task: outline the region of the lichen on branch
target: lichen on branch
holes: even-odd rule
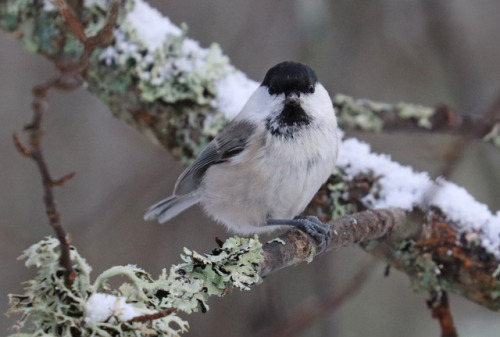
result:
[[[32,336],[137,336],[138,331],[143,336],[176,336],[188,330],[189,324],[175,313],[181,311],[189,314],[200,310],[205,311],[209,309],[207,301],[210,296],[223,296],[231,289],[249,290],[253,286],[260,283],[259,269],[263,259],[262,246],[256,237],[249,239],[233,237],[228,239],[210,254],[202,254],[186,249],[182,256],[183,263],[172,266],[168,272],[164,269],[159,277],[155,279],[145,271],[135,266],[115,266],[101,273],[92,284],[90,277],[91,268],[73,246],[71,250],[71,258],[76,267],[77,275],[72,285],[68,287],[64,281],[64,271],[58,261],[60,252],[59,241],[53,238],[48,238],[29,247],[20,258],[26,260],[26,266],[38,268],[34,279],[27,282],[24,295],[9,295],[10,303],[9,315],[20,314],[21,318],[14,327],[19,330],[23,328],[26,322],[30,321],[34,327],[27,335]],[[116,277],[124,277],[128,280],[118,288],[113,290],[108,281]]]
[[[121,9],[113,44],[105,49],[96,49],[90,58],[88,71],[82,75],[90,90],[101,98],[114,114],[164,146],[176,157],[186,162],[192,160],[207,143],[241,107],[257,84],[232,67],[215,45],[206,51],[186,36],[186,29],[180,29],[140,0],[127,0]],[[462,188],[443,180],[433,181],[424,173],[414,171],[390,160],[387,156],[374,154],[363,144],[354,140],[345,140],[341,146],[338,169],[307,211],[320,216],[325,220],[373,208],[400,207],[408,214],[419,213],[421,235],[407,240],[377,242],[364,248],[383,257],[394,266],[406,272],[417,289],[440,288],[462,295],[495,310],[500,309],[498,280],[500,215],[492,212]],[[462,118],[443,106],[432,108],[417,105],[380,103],[337,96],[333,99],[342,123],[351,127],[367,130],[421,130],[437,132],[463,133],[500,145],[498,121]],[[43,54],[58,64],[65,60],[77,58],[82,49],[79,40],[72,36],[50,1],[8,0],[0,3],[0,26],[22,40],[28,49]],[[98,30],[105,17],[105,1],[85,0],[78,12],[79,18],[92,18],[83,22],[87,31]],[[300,239],[298,248],[309,248]],[[302,252],[309,258],[311,251],[306,249]],[[297,256],[289,255],[289,261],[296,261]],[[425,194],[434,191],[431,199]]]

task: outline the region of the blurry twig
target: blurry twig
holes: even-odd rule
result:
[[[441,337],[458,337],[449,306],[448,296],[446,292],[440,292],[439,294],[436,292],[431,292],[431,298],[427,302],[428,307],[432,310],[432,317],[437,319],[439,321],[441,329]]]
[[[338,293],[336,291],[316,299],[313,303],[305,303],[297,306],[299,309],[289,316],[275,323],[265,334],[266,337],[288,337],[298,335],[313,324],[316,321],[330,314],[338,309],[347,301],[352,298],[367,281],[376,264],[372,263],[369,265],[362,266],[349,282],[347,286]]]
[[[439,65],[443,70],[445,80],[454,100],[458,103],[460,110],[469,112],[478,107],[475,101],[477,99],[478,77],[474,62],[471,62],[471,49],[467,42],[467,35],[464,29],[462,22],[454,18],[453,11],[454,7],[452,2],[427,0],[420,2],[426,24],[427,37]]]
[[[432,309],[432,317],[438,319],[441,327],[441,337],[459,337],[453,324],[453,320],[449,306],[448,296],[445,291],[431,291],[431,298],[427,302],[429,308]],[[449,150],[445,157],[445,162],[440,175],[448,179],[457,166],[472,138],[462,137],[452,142],[447,146]],[[484,120],[498,121],[498,116],[500,113],[500,93],[494,102],[491,106],[481,117]],[[428,198],[435,193],[438,188],[439,190],[439,185],[435,185],[426,194]]]
[[[333,103],[338,115],[339,123],[344,129],[354,129],[364,131],[373,131],[378,132],[383,131],[437,133],[442,133],[463,136],[488,142],[498,147],[500,146],[500,119],[491,114],[485,114],[481,116],[459,115],[446,105],[440,104],[432,108],[419,105],[404,103],[391,104],[378,102],[366,99],[354,99],[346,95],[338,94],[333,97]],[[495,102],[494,106],[500,107],[500,96]]]
[[[114,37],[113,32],[113,28],[116,24],[118,16],[119,0],[112,0],[105,24],[94,36],[87,37],[85,33],[85,28],[65,0],[53,0],[58,9],[60,14],[64,17],[67,24],[77,39],[84,45],[84,49],[78,61],[72,64],[57,64],[58,68],[63,72],[70,72],[77,73],[85,71],[88,66],[88,60],[93,51],[98,47],[104,47],[110,44]]]
[[[444,156],[445,160],[440,172],[442,177],[448,179],[457,167],[465,151],[472,140],[472,137],[460,137],[448,143],[446,152]],[[500,93],[491,106],[481,115],[480,119],[484,121],[493,121],[491,126],[496,127],[500,122],[499,113],[500,115]],[[431,198],[439,188],[439,184],[435,184],[424,194],[427,199]],[[476,133],[480,130],[475,130],[473,125],[469,131],[472,134]],[[425,204],[430,200],[426,200]]]
[[[447,153],[445,155],[445,164],[441,171],[441,175],[445,178],[449,178],[453,171],[454,171],[467,147],[473,139],[470,137],[461,137],[454,141],[449,144]],[[486,124],[489,120],[491,127],[497,127],[500,122],[499,113],[500,115],[500,94],[498,94],[497,97],[489,108],[481,115],[480,120]],[[469,131],[472,134],[479,134],[481,131],[479,125],[472,125]]]
[[[74,175],[73,173],[55,181],[51,175],[44,157],[41,145],[43,132],[41,126],[43,116],[47,110],[47,95],[49,90],[53,87],[62,85],[63,76],[59,77],[52,79],[41,85],[36,86],[33,90],[34,97],[32,106],[33,108],[33,119],[24,129],[29,132],[30,139],[29,148],[25,147],[21,142],[18,136],[14,133],[13,137],[16,147],[21,154],[34,160],[40,172],[44,189],[44,201],[46,209],[46,213],[51,226],[54,230],[59,241],[61,249],[60,264],[65,269],[65,283],[69,286],[76,277],[76,273],[73,268],[70,258],[70,249],[66,233],[61,224],[60,217],[55,204],[53,189],[56,185],[60,186]]]
[[[148,314],[140,316],[137,316],[129,320],[128,322],[143,322],[150,321],[165,317],[171,314],[177,310],[176,308],[168,308],[153,314]]]
[[[81,86],[83,81],[79,75],[88,67],[88,57],[97,46],[103,46],[110,42],[110,36],[112,36],[112,28],[116,22],[118,7],[118,1],[114,0],[105,25],[95,36],[88,38],[85,34],[83,26],[65,0],[55,0],[55,4],[75,35],[84,45],[84,50],[79,60],[73,64],[64,64],[58,65],[60,73],[44,83],[33,88],[33,117],[31,122],[23,129],[29,133],[29,146],[24,146],[17,134],[13,133],[13,139],[16,149],[24,156],[33,160],[39,169],[44,189],[44,200],[47,216],[51,226],[54,230],[59,241],[61,249],[60,264],[65,270],[64,276],[66,285],[70,286],[77,275],[71,264],[69,243],[66,233],[61,224],[59,212],[56,207],[53,190],[57,186],[61,186],[73,177],[74,173],[68,174],[58,179],[53,179],[43,154],[42,147],[42,120],[48,108],[48,94],[51,89],[66,90],[73,90]]]

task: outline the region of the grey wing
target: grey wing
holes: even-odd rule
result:
[[[214,140],[213,139],[200,154],[196,160],[182,173],[178,179],[174,189],[174,195],[184,195],[192,192],[198,188],[207,169],[213,165],[219,164],[227,161],[241,152],[246,148],[249,139],[256,129],[253,123],[245,121],[239,121],[230,123]]]

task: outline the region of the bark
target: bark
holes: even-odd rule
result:
[[[408,274],[415,289],[421,291],[447,291],[459,294],[493,310],[500,309],[498,274],[499,259],[482,247],[478,231],[462,232],[458,224],[450,222],[439,209],[416,209],[412,212],[393,209],[368,212],[362,198],[371,193],[376,193],[375,187],[380,177],[368,174],[352,177],[336,172],[320,191],[308,209],[308,213],[329,221],[339,210],[350,215],[331,222],[334,235],[331,248],[339,248],[351,243],[360,243],[365,250],[388,261],[391,265]],[[125,39],[140,50],[124,62],[107,63],[101,56],[103,50],[98,48],[88,55],[85,66],[78,74],[86,83],[89,91],[99,96],[117,118],[124,120],[154,141],[162,144],[176,157],[186,161],[191,161],[225,124],[227,117],[219,112],[210,104],[220,94],[214,90],[213,84],[235,69],[209,57],[204,61],[211,62],[207,77],[196,78],[194,89],[173,82],[171,89],[179,96],[172,97],[170,91],[161,96],[156,89],[147,86],[152,83],[141,82],[144,77],[137,70],[147,52],[147,46],[141,46],[136,35],[124,32]],[[500,127],[496,120],[477,120],[458,116],[445,107],[429,108],[407,104],[394,105],[355,100],[345,96],[336,96],[333,100],[344,126],[374,131],[411,129],[438,132],[467,133],[473,129],[472,136],[500,145],[499,135]],[[47,11],[41,1],[6,0],[0,4],[0,27],[22,41],[30,51],[39,53],[53,61],[63,74],[72,62],[78,63],[84,49],[78,39],[68,30],[66,20],[56,11]],[[265,245],[264,252],[266,259],[261,271],[264,276],[278,269],[312,259],[316,248],[310,238],[297,231],[291,231],[281,237],[286,246],[276,241]],[[75,15],[87,27],[107,20],[102,10],[94,10],[81,6],[74,6]],[[126,0],[118,15],[118,26],[133,6],[134,0]],[[174,49],[186,36],[172,38],[169,47]],[[339,197],[328,186],[334,183],[342,186]]]

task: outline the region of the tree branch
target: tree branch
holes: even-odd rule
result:
[[[332,239],[327,250],[333,250],[361,242],[367,242],[388,236],[398,227],[405,227],[406,223],[406,212],[397,209],[379,210],[369,210],[362,212],[354,213],[330,222],[330,226],[332,234]],[[316,243],[310,236],[299,230],[290,230],[278,238],[266,244],[263,248],[264,260],[261,266],[261,276],[265,276],[277,270],[294,265],[301,262],[310,262],[318,250]]]
[[[432,317],[437,319],[439,321],[441,329],[441,337],[458,337],[449,306],[448,296],[446,292],[441,292],[439,295],[435,292],[431,292],[431,297],[427,303],[432,312]]]
[[[479,116],[459,115],[446,105],[442,104],[432,107],[406,103],[391,104],[371,101],[367,99],[354,99],[348,96],[339,94],[333,97],[334,105],[339,116],[339,124],[344,128],[375,132],[390,131],[400,132],[405,131],[431,133],[443,133],[463,136],[485,141],[500,148],[500,121],[496,115],[490,113]],[[496,111],[500,110],[500,95],[493,105],[492,110]]]
[[[76,277],[70,256],[70,250],[67,235],[61,224],[60,215],[56,207],[53,190],[54,186],[61,186],[75,175],[74,171],[58,179],[53,179],[51,175],[42,150],[42,121],[48,107],[48,94],[51,89],[66,90],[73,90],[81,86],[82,82],[79,76],[88,66],[88,58],[97,46],[103,46],[111,41],[108,36],[112,35],[112,28],[116,23],[118,8],[118,1],[113,1],[109,15],[103,28],[93,37],[89,38],[85,35],[84,28],[71,9],[64,0],[56,0],[55,3],[66,22],[77,37],[84,45],[84,49],[79,60],[74,64],[59,63],[60,74],[33,88],[33,119],[24,129],[30,133],[29,149],[23,145],[17,134],[13,135],[14,146],[24,156],[30,158],[36,163],[41,176],[44,189],[44,201],[49,222],[55,232],[60,244],[60,265],[65,269],[65,282],[68,287]]]
[[[387,209],[382,212],[365,212],[354,227],[351,218],[343,218],[334,244],[338,247],[354,242],[372,242],[363,246],[368,252],[385,259],[392,265],[408,274],[416,290],[441,289],[460,294],[493,310],[500,308],[496,295],[500,289],[498,268],[500,253],[496,227],[500,219],[458,186],[442,180],[434,182],[425,173],[417,173],[369,150],[367,145],[351,139],[341,145],[338,169],[320,191],[307,211],[326,221],[368,209]],[[81,76],[87,83],[89,90],[99,96],[118,118],[122,119],[156,142],[163,144],[176,157],[186,162],[191,161],[241,107],[257,85],[231,66],[218,48],[202,49],[180,29],[140,0],[126,0],[118,16],[119,25],[114,29],[114,39],[107,48],[97,48],[89,53],[88,64]],[[343,96],[336,96],[333,100],[343,121],[355,119],[352,126],[370,130],[413,129],[437,132],[466,133],[472,131],[472,136],[499,144],[500,125],[496,119],[477,120],[458,116],[446,108],[428,108],[412,105],[396,105],[351,100]],[[25,42],[33,50],[60,64],[61,60],[78,59],[82,54],[82,46],[67,28],[66,21],[56,8],[47,8],[34,1],[8,0],[0,3],[0,26]],[[265,247],[266,261],[261,275],[310,258],[314,255],[314,241],[293,230],[281,239],[290,244],[283,246],[276,241]],[[83,23],[88,31],[111,26],[100,2],[88,2],[80,8],[87,21]],[[140,22],[146,22],[160,34],[151,34]],[[408,217],[417,219],[413,226],[401,225]],[[37,27],[49,25],[43,32],[24,27]],[[388,233],[392,233],[386,240],[376,239]],[[434,195],[428,197],[424,194],[432,190]]]
[[[54,78],[41,85],[37,86],[33,89],[34,98],[33,103],[33,118],[31,122],[25,126],[25,130],[29,132],[30,140],[29,144],[29,149],[22,144],[17,134],[13,135],[14,144],[20,153],[24,156],[32,159],[36,164],[39,170],[42,180],[44,195],[43,199],[45,204],[47,216],[51,227],[53,228],[60,243],[60,265],[64,268],[65,274],[65,282],[68,286],[72,283],[76,276],[76,272],[74,271],[70,257],[70,250],[66,233],[61,224],[60,217],[56,207],[53,191],[54,186],[61,185],[66,181],[70,179],[74,174],[68,175],[58,180],[53,179],[46,164],[41,145],[43,132],[41,128],[42,119],[47,109],[47,94],[49,89],[59,82],[60,78]]]

